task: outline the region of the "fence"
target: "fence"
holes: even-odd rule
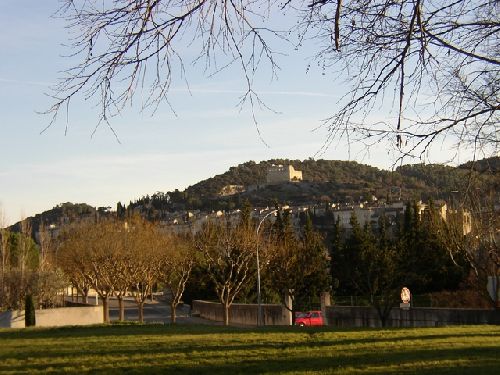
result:
[[[436,308],[422,308],[418,307],[405,310],[398,308],[393,308],[390,312],[386,324],[387,327],[432,327],[450,325],[493,324],[497,325],[500,324],[500,311],[492,309],[470,309]],[[382,327],[380,318],[376,310],[372,307],[356,306],[329,306],[325,308],[329,324],[339,327]]]
[[[460,291],[444,292],[421,294],[411,294],[411,306],[415,308],[425,307],[440,308],[469,308],[486,309],[492,307],[492,303],[483,295],[472,290],[462,290]],[[372,306],[371,300],[369,296],[334,296],[333,301],[336,306]],[[399,307],[399,300],[395,302],[394,307]]]
[[[243,304],[233,303],[229,310],[229,324],[253,325],[257,325],[258,304]],[[291,325],[291,312],[281,305],[277,304],[262,304],[263,321],[264,325]],[[218,303],[198,300],[194,300],[192,303],[192,314],[198,315],[206,319],[222,322],[224,313],[222,304]]]

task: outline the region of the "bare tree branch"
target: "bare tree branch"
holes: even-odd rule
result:
[[[338,0],[287,1],[282,4],[266,0],[147,0],[103,2],[95,0],[64,0],[58,15],[65,19],[73,36],[69,46],[79,63],[65,71],[59,83],[52,92],[53,104],[45,113],[51,116],[50,127],[60,112],[68,111],[73,100],[95,100],[99,110],[98,127],[105,124],[114,132],[110,120],[133,102],[139,91],[147,93],[141,109],[151,108],[154,113],[163,102],[170,106],[171,86],[180,79],[187,82],[187,65],[201,63],[209,76],[234,65],[240,68],[245,86],[239,104],[251,106],[258,135],[262,138],[255,117],[257,107],[267,108],[254,88],[254,77],[263,66],[268,66],[273,79],[278,71],[276,41],[284,46],[301,45],[310,41],[321,46],[313,56],[327,72],[345,79],[348,90],[323,124],[327,132],[324,144],[317,154],[324,152],[334,140],[375,145],[383,141],[392,143],[403,157],[423,157],[436,142],[447,140],[459,151],[469,148],[487,155],[499,153],[500,31],[500,7],[498,1],[456,0],[354,0],[346,2]],[[300,20],[297,27],[281,31],[272,22],[275,18],[272,12],[279,11]],[[289,43],[290,32],[297,32],[298,43]],[[195,57],[188,57],[194,51]]]

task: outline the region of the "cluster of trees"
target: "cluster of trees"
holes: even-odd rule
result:
[[[269,283],[279,294],[282,303],[288,308],[294,311],[303,311],[318,307],[319,297],[322,292],[329,292],[331,288],[331,282],[329,270],[328,253],[323,237],[313,228],[310,216],[306,215],[304,224],[299,234],[294,230],[291,222],[290,211],[278,212],[275,223],[271,229],[276,247],[274,254],[268,265],[268,273]],[[287,306],[284,297],[290,297],[293,306]]]
[[[62,302],[60,293],[67,283],[64,274],[54,267],[52,260],[49,255],[50,239],[46,231],[42,230],[40,234],[40,245],[36,244],[31,235],[31,228],[28,219],[20,222],[21,232],[14,232],[4,228],[0,230],[0,310],[15,309],[24,309],[26,300],[33,300],[34,307],[50,307],[60,305]]]
[[[404,216],[392,223],[382,215],[376,229],[368,225],[361,227],[355,215],[351,217],[351,229],[347,233],[337,219],[330,234],[330,258],[323,237],[314,229],[309,214],[300,215],[300,228],[293,224],[290,211],[277,207],[265,216],[275,215],[275,220],[254,220],[250,204],[246,202],[239,218],[232,216],[206,222],[200,231],[186,235],[173,234],[158,225],[139,216],[104,217],[99,220],[83,220],[67,227],[54,242],[47,231],[40,231],[39,246],[29,237],[30,229],[26,224],[22,233],[1,232],[1,308],[16,309],[35,296],[35,306],[50,306],[54,304],[59,291],[70,282],[87,301],[89,290],[94,289],[103,301],[104,320],[109,321],[109,297],[116,296],[120,307],[120,320],[124,319],[124,296],[134,296],[139,312],[139,320],[143,321],[143,306],[155,288],[165,288],[170,298],[172,323],[176,321],[175,310],[183,298],[217,299],[224,307],[224,322],[229,324],[229,308],[234,301],[256,302],[256,277],[260,270],[263,301],[269,303],[283,303],[290,311],[316,309],[321,292],[333,291],[336,296],[365,296],[376,309],[384,325],[392,306],[397,305],[401,286],[407,286],[415,294],[455,290],[472,279],[478,291],[484,292],[488,277],[500,275],[500,256],[495,229],[499,223],[494,210],[481,210],[473,220],[472,232],[464,234],[463,210],[451,210],[445,221],[432,202],[423,213],[417,203],[407,204]],[[257,269],[257,255],[261,264]],[[494,303],[498,304],[498,294]]]
[[[397,304],[402,286],[407,286],[415,294],[419,294],[455,290],[465,281],[471,271],[471,264],[463,247],[452,246],[452,242],[463,242],[472,235],[464,236],[462,222],[449,217],[445,222],[432,203],[422,214],[416,204],[407,204],[404,216],[395,229],[389,232],[386,217],[380,217],[378,227],[376,231],[367,225],[361,227],[354,213],[350,221],[353,230],[347,235],[338,220],[335,224],[332,237],[331,268],[336,294],[362,296],[369,297],[369,303],[377,309],[381,322],[385,323],[391,308]],[[455,233],[449,233],[452,227]]]
[[[157,225],[137,217],[133,217],[126,220],[104,219],[98,222],[77,223],[69,228],[60,236],[57,256],[58,264],[64,271],[72,284],[83,297],[86,304],[90,288],[94,289],[103,302],[104,321],[109,321],[109,298],[114,295],[119,302],[120,312],[120,320],[124,320],[124,297],[130,293],[136,301],[139,312],[139,320],[143,322],[143,308],[147,298],[151,298],[154,289],[160,282],[170,293],[170,302],[172,309],[172,322],[176,322],[175,309],[180,301],[185,285],[195,261],[195,253],[192,249],[189,239],[164,233]]]
[[[133,295],[139,310],[139,320],[143,321],[143,306],[155,287],[163,287],[169,292],[172,322],[176,322],[175,309],[180,302],[186,288],[198,288],[198,296],[205,298],[215,297],[224,306],[224,322],[229,325],[229,308],[235,300],[255,300],[255,290],[257,271],[257,253],[260,257],[260,271],[264,279],[266,301],[281,301],[287,292],[302,306],[309,302],[330,286],[328,269],[327,252],[322,239],[313,229],[309,219],[300,237],[294,233],[289,213],[276,209],[277,217],[273,225],[252,220],[250,208],[247,204],[237,222],[224,219],[207,222],[200,231],[193,235],[175,235],[162,229],[156,224],[135,216],[124,219],[105,219],[99,222],[79,223],[69,228],[60,236],[57,257],[59,265],[86,301],[90,288],[95,289],[103,302],[104,320],[109,321],[109,298],[114,295],[118,300],[120,308],[120,319],[124,319],[123,297],[127,294]],[[294,306],[287,306],[291,311]]]

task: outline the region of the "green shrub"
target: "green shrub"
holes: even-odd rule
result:
[[[25,326],[27,327],[31,326],[35,326],[36,322],[35,317],[35,307],[33,302],[33,298],[31,294],[27,294],[25,300]]]

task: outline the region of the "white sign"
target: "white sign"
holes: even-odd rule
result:
[[[401,291],[401,299],[403,303],[409,303],[411,299],[411,293],[409,289],[407,287],[403,287]]]

